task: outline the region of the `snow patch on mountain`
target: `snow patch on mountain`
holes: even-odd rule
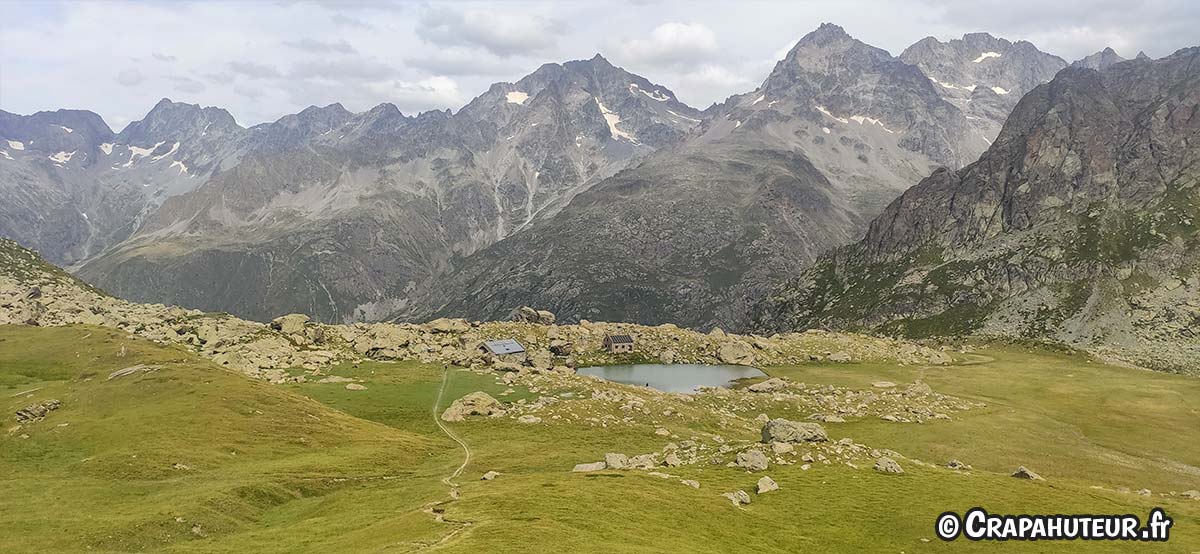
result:
[[[823,106],[817,105],[819,106],[815,106],[818,111],[827,116],[841,123],[848,123],[849,121],[848,119],[835,116],[830,112]]]
[[[1,150],[0,151],[0,155],[9,160],[13,160],[13,159],[9,154],[7,151]]]
[[[678,118],[688,121],[699,123],[701,120],[684,116],[675,112],[671,110],[667,110],[668,113]]]
[[[505,96],[506,102],[521,105],[527,100],[529,96],[527,93],[519,91],[508,92]]]
[[[131,145],[127,146],[130,152],[130,159],[121,167],[130,167],[139,157],[143,158],[148,156],[166,141],[156,143],[152,148],[142,148]]]
[[[20,151],[25,149],[24,144],[18,141],[8,140],[7,143],[12,149]]]
[[[1005,95],[1010,94],[1011,91],[1005,89],[1001,87],[995,86],[994,86],[990,89],[997,94],[1001,95]]]
[[[1000,53],[992,51],[980,53],[980,56],[973,60],[973,63],[980,63],[989,58],[997,58],[1002,57]]]
[[[169,151],[161,155],[153,157],[151,161],[158,161],[162,159],[170,156],[174,154],[178,149],[180,145],[180,142],[175,142],[172,147]]]
[[[111,155],[114,145],[113,143],[103,143],[98,147],[103,151],[105,155]]]
[[[56,163],[61,164],[68,162],[73,156],[77,152],[73,151],[69,153],[64,151],[61,151],[49,157],[48,158]]]
[[[637,85],[630,83],[629,88],[630,92],[635,94],[639,92],[654,100],[661,102],[664,102],[670,99],[670,97],[657,90],[653,91],[646,91],[642,89]]]
[[[877,119],[866,116],[860,115],[853,115],[849,119],[858,123],[861,125],[865,123],[870,123],[882,127],[886,132],[894,134],[894,131],[888,129],[884,123]]]
[[[614,138],[623,138],[634,143],[638,142],[633,136],[619,129],[617,125],[620,123],[621,119],[618,114],[607,109],[598,98],[594,99],[603,116],[609,128],[611,134]]]
[[[186,165],[181,161],[175,161],[169,166],[172,168],[179,166],[181,174],[188,174],[188,169]]]

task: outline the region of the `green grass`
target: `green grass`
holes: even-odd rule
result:
[[[938,464],[955,457],[976,467],[964,474],[903,460],[907,474],[893,477],[837,465],[774,465],[766,472],[783,487],[739,511],[718,494],[735,489],[752,490],[759,475],[708,463],[663,470],[678,477],[663,480],[639,471],[571,473],[572,465],[600,459],[606,450],[634,454],[657,451],[670,439],[653,434],[655,416],[605,428],[559,420],[524,426],[504,417],[450,424],[475,453],[460,480],[462,499],[445,505],[447,520],[471,522],[443,544],[423,551],[452,552],[942,552],[1200,552],[1200,502],[1156,496],[1158,492],[1200,489],[1200,380],[1106,366],[1076,355],[1017,346],[994,346],[970,357],[974,363],[945,367],[846,364],[767,368],[798,381],[862,388],[884,378],[902,384],[921,378],[939,392],[987,403],[986,407],[955,413],[953,420],[906,424],[867,420],[825,425],[831,434]],[[461,451],[434,426],[431,410],[443,373],[441,365],[366,363],[335,368],[331,373],[361,379],[367,391],[347,391],[342,384],[264,385],[214,366],[189,354],[97,328],[0,327],[0,403],[8,429],[14,409],[53,397],[64,404],[43,421],[0,436],[0,552],[414,552],[459,528],[434,521],[421,507],[447,498],[442,479],[461,462]],[[964,511],[976,505],[1006,513],[1145,513],[1160,505],[1176,520],[1171,543],[943,543],[933,535],[933,520],[944,510]],[[753,425],[719,428],[713,399],[688,404],[693,420],[667,426],[682,437],[713,432],[732,440],[755,440]],[[520,387],[507,396],[495,375],[452,370],[442,407],[465,393],[481,389],[509,402],[540,396]],[[615,405],[586,400],[589,386],[575,386],[576,404],[599,414],[621,415]],[[163,370],[107,381],[108,372],[138,363],[160,364]],[[1030,466],[1048,480],[1026,483],[1007,476],[1018,465]],[[1116,487],[1152,488],[1155,497],[1116,493]],[[478,480],[489,469],[503,473],[495,482]],[[699,491],[681,485],[679,477],[701,481]],[[198,522],[205,536],[190,532]]]

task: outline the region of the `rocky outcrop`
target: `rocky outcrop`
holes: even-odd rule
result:
[[[16,420],[22,424],[34,423],[43,419],[52,411],[59,409],[61,406],[61,401],[52,399],[36,404],[30,405],[16,411]]]

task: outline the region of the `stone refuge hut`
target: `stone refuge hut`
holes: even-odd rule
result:
[[[493,360],[500,361],[520,363],[525,361],[527,355],[525,347],[518,341],[512,338],[508,339],[487,340],[481,343],[479,347],[480,351],[486,356],[491,357]]]
[[[603,349],[609,353],[629,353],[633,351],[634,341],[631,335],[625,334],[610,334],[604,336],[603,343]]]

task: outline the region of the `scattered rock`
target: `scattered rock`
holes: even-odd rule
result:
[[[695,489],[700,489],[700,483],[695,480],[681,480],[680,482],[685,485],[689,486]]]
[[[445,421],[462,421],[468,416],[493,416],[502,415],[504,411],[501,403],[486,393],[477,391],[454,401],[443,413],[440,417]]]
[[[1200,500],[1200,491],[1196,490],[1189,490],[1181,493],[1181,495],[1192,500]]]
[[[761,471],[768,468],[768,458],[762,451],[755,449],[749,449],[738,453],[735,462],[737,466],[752,471]]]
[[[972,468],[970,466],[956,459],[952,459],[946,463],[946,467],[950,469],[957,470],[967,470]]]
[[[367,390],[366,386],[356,383],[349,383],[344,386],[346,390],[354,391],[358,391]]]
[[[1025,467],[1026,466],[1019,466],[1016,471],[1012,475],[1012,477],[1020,479],[1039,481],[1044,480],[1041,476]]]
[[[872,383],[872,386],[876,388],[893,388],[897,386],[896,383],[888,381],[878,381]]]
[[[757,494],[764,494],[768,492],[774,491],[779,489],[778,484],[771,478],[767,476],[764,476],[757,481]]]
[[[157,366],[141,364],[114,371],[109,374],[107,380],[111,380],[141,372],[152,372],[161,369],[161,366]]]
[[[828,437],[823,427],[819,424],[807,422],[796,422],[780,418],[769,421],[762,429],[761,434],[763,443],[784,442],[794,443],[803,442],[822,442],[827,441]]]
[[[524,424],[534,424],[541,423],[542,419],[539,417],[531,415],[523,415],[517,418],[517,422]]]
[[[602,461],[598,462],[578,464],[573,468],[572,472],[589,472],[600,471],[606,469],[606,464]]]
[[[656,456],[653,454],[644,454],[629,458],[628,464],[631,469],[652,469],[658,466],[658,462]]]
[[[892,459],[887,457],[882,457],[877,459],[874,468],[877,472],[888,474],[902,474],[905,472],[898,463]]]
[[[747,390],[751,392],[762,393],[769,393],[779,391],[787,388],[787,381],[781,378],[775,377],[749,386]]]
[[[51,399],[41,403],[28,406],[16,411],[16,418],[18,422],[22,424],[31,423],[42,420],[47,416],[49,412],[59,409],[61,406],[61,402],[55,399]]]
[[[848,353],[841,351],[829,355],[827,359],[832,362],[841,363],[848,363],[852,361],[851,357]]]
[[[778,455],[780,455],[794,452],[795,448],[793,444],[784,442],[771,442],[773,452]]]
[[[625,454],[617,453],[607,453],[605,456],[605,463],[607,468],[616,470],[629,469],[629,459]]]
[[[750,504],[752,500],[748,493],[743,490],[736,490],[738,491],[723,493],[722,496],[730,500],[735,507]]]
[[[501,474],[496,471],[487,471],[481,478],[481,480],[488,481],[493,480]]]

